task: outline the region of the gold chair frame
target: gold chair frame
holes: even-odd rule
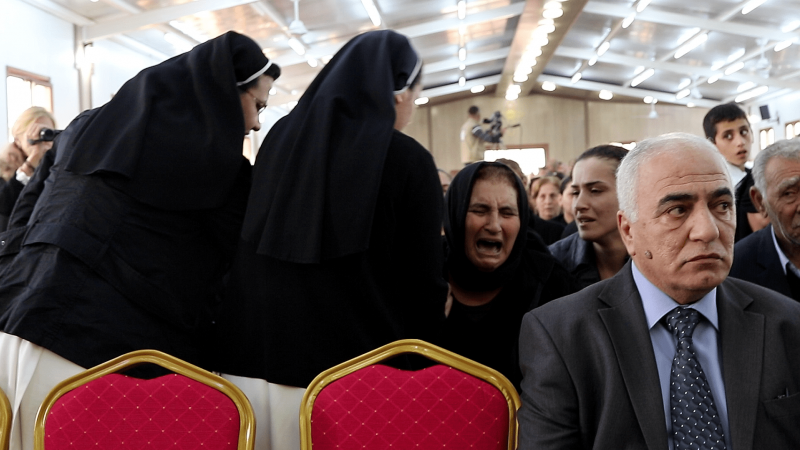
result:
[[[11,407],[8,399],[4,392],[0,388],[0,450],[8,450],[9,446],[10,433],[11,429],[12,415]]]
[[[149,363],[158,365],[177,374],[182,375],[219,391],[231,399],[237,408],[239,415],[239,434],[237,450],[253,450],[255,441],[255,417],[251,404],[243,392],[232,383],[214,374],[168,354],[155,350],[146,349],[128,353],[96,366],[76,375],[66,379],[54,387],[44,400],[37,414],[34,433],[34,450],[45,450],[44,441],[45,420],[57,400],[65,394],[80,386],[109,374],[115,373],[139,365]]]
[[[314,403],[321,390],[329,384],[347,375],[395,356],[408,353],[418,354],[436,362],[456,369],[483,380],[498,389],[503,395],[507,401],[509,414],[508,449],[516,449],[517,444],[518,425],[516,415],[521,403],[519,396],[511,382],[498,371],[440,347],[418,339],[407,339],[393,342],[383,346],[333,367],[323,372],[312,381],[305,392],[300,409],[300,428],[301,450],[312,450],[311,433],[311,414]]]

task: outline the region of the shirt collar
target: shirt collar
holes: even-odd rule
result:
[[[651,330],[669,312],[680,305],[648,280],[638,269],[635,263],[632,263],[632,269],[634,281],[641,297],[648,326]],[[718,331],[718,314],[716,306],[716,287],[696,302],[687,306],[694,309],[701,313]]]
[[[792,263],[784,253],[777,242],[777,238],[775,232],[774,227],[770,225],[770,230],[774,246],[777,252],[782,270],[785,276],[787,273],[787,268],[793,271],[796,276],[800,278],[800,270]]]

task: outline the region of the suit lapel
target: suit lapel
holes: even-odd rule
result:
[[[598,297],[610,307],[598,311],[606,328],[614,348],[625,385],[638,421],[648,447],[652,449],[666,448],[667,444],[666,420],[664,416],[662,397],[655,357],[641,299],[635,286],[629,262],[614,278]]]
[[[733,449],[752,448],[758,403],[758,397],[763,363],[765,320],[763,315],[747,312],[746,307],[754,301],[730,283],[725,281],[717,290],[717,304],[720,326],[720,344],[722,348],[722,370],[726,393],[729,427]]]
[[[771,225],[759,236],[757,259],[757,263],[761,271],[758,275],[757,279],[761,280],[761,285],[777,291],[787,296],[792,297],[789,285],[780,263],[780,259],[775,248],[772,238]]]

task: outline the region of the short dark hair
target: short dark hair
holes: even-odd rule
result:
[[[714,142],[717,133],[716,124],[720,122],[729,122],[743,118],[747,120],[747,116],[744,110],[734,103],[728,103],[726,104],[718,105],[711,109],[704,117],[703,124],[705,135],[711,142]]]
[[[567,188],[570,188],[572,179],[571,175],[569,175],[564,178],[561,183],[560,190],[561,194],[563,195]]]
[[[478,107],[473,105],[468,109],[468,113],[471,115],[474,115],[479,114],[479,109]]]
[[[614,163],[617,168],[628,152],[626,149],[615,145],[601,145],[589,149],[582,153],[577,159],[575,163],[579,161],[595,157],[593,158],[605,159]]]

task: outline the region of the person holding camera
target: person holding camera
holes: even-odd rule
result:
[[[466,165],[484,159],[484,143],[496,143],[500,142],[505,130],[501,125],[499,112],[496,112],[491,120],[487,119],[482,122],[494,124],[489,130],[484,130],[481,124],[481,117],[479,108],[473,105],[468,110],[468,120],[462,125],[460,137],[461,141],[461,161]]]
[[[35,106],[25,110],[17,119],[12,127],[13,142],[9,144],[0,157],[0,166],[5,183],[0,190],[0,231],[5,230],[14,205],[22,190],[33,175],[43,156],[52,146],[52,138],[48,141],[40,138],[43,130],[53,130],[55,126],[55,119],[47,110],[41,107]]]

